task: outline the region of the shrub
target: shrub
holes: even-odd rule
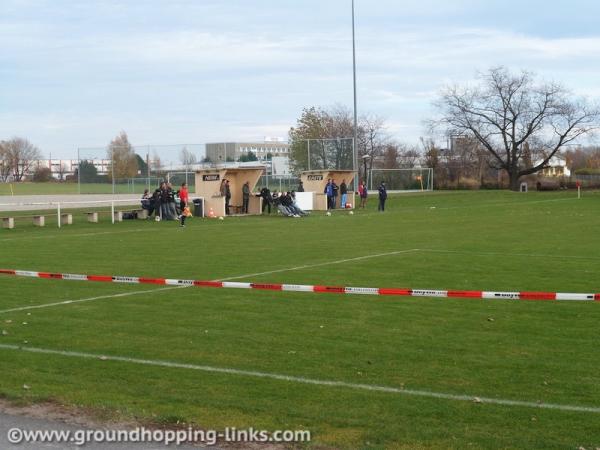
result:
[[[51,169],[47,167],[38,167],[35,171],[33,175],[33,181],[36,182],[48,182],[52,180],[53,179],[51,171]]]
[[[480,188],[480,184],[481,184],[479,180],[474,178],[461,178],[457,186],[458,189],[475,190]]]

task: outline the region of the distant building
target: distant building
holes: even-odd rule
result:
[[[540,172],[541,175],[548,177],[571,177],[571,171],[567,165],[566,158],[561,155],[555,155],[550,159],[546,165]],[[540,164],[542,160],[535,162],[536,165]]]
[[[74,176],[79,166],[79,160],[75,159],[43,159],[34,162],[31,166],[29,171],[24,175],[32,175],[38,167],[43,167],[50,168],[53,177],[60,180],[64,179],[68,176]],[[98,175],[108,175],[111,170],[111,159],[89,159],[88,162],[94,165]],[[151,167],[154,166],[158,163],[153,160],[150,161]]]
[[[206,143],[206,156],[208,160],[213,163],[223,163],[227,162],[238,161],[242,155],[246,155],[251,152],[255,154],[259,161],[268,160],[267,156],[276,157],[285,157],[289,158],[289,151],[290,147],[288,143],[281,140],[277,140],[270,138],[262,142],[240,142]]]
[[[280,157],[276,156],[271,159],[271,175],[279,177],[288,177],[292,175],[290,168],[289,161],[289,157]]]
[[[36,161],[31,167],[32,172],[38,167],[43,167],[50,168],[53,177],[59,179],[63,178],[69,175],[71,176],[75,174],[79,166],[79,160],[75,159],[44,159]],[[88,161],[96,167],[98,175],[107,175],[110,169],[111,159],[92,159]]]

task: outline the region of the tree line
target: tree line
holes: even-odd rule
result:
[[[554,157],[563,154],[570,155],[570,161],[581,162],[586,154],[591,153],[584,164],[593,164],[596,153],[583,150],[573,151],[568,148],[583,137],[591,134],[599,127],[600,107],[576,96],[560,84],[538,80],[529,72],[512,73],[504,67],[495,67],[477,76],[477,84],[449,85],[442,89],[434,105],[438,115],[425,123],[429,137],[421,138],[419,144],[408,145],[396,142],[386,130],[385,120],[376,116],[362,116],[357,125],[357,147],[359,171],[364,179],[373,168],[411,168],[417,165],[433,168],[437,187],[501,187],[506,184],[511,190],[519,190],[519,180],[547,168]],[[304,109],[296,125],[289,130],[292,165],[296,170],[306,170],[313,156],[308,154],[306,142],[317,139],[337,141],[354,135],[352,113],[341,105],[327,109],[312,107]],[[348,162],[347,148],[330,146],[323,162],[327,168],[351,168],[356,165],[354,161]],[[441,135],[447,143],[444,147],[434,144]]]
[[[496,67],[477,75],[476,83],[461,85],[448,85],[441,90],[434,105],[436,116],[425,122],[427,133],[418,143],[408,144],[400,142],[387,130],[385,119],[373,114],[362,115],[357,123],[356,162],[352,142],[354,131],[353,113],[339,104],[330,108],[306,107],[289,131],[290,165],[294,172],[317,168],[357,169],[364,180],[372,169],[392,169],[422,167],[433,168],[437,187],[507,187],[517,191],[521,179],[539,172],[548,166],[555,156],[565,157],[568,165],[579,173],[600,171],[600,152],[597,147],[580,147],[581,139],[599,128],[600,106],[574,94],[558,83],[540,81],[530,72],[513,73],[503,67]],[[110,161],[109,180],[131,178],[160,172],[160,159],[153,154],[153,167],[135,152],[123,130],[108,145],[106,158]],[[41,157],[39,149],[24,138],[17,137],[0,143],[0,181],[22,181]],[[190,169],[196,162],[196,156],[184,147],[179,156],[183,165]],[[96,169],[90,161],[82,161],[78,170],[92,172]],[[244,155],[245,160],[254,160],[255,154]],[[441,139],[446,145],[435,144]]]

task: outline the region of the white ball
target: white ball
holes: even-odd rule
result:
[[[327,211],[326,215],[329,216],[331,216],[331,212],[329,211]]]
[[[155,216],[155,221],[157,222],[161,221],[161,217],[159,216]]]
[[[223,216],[219,216],[219,220],[224,220],[224,217]]]
[[[353,215],[355,213],[353,211],[349,211],[349,215]]]

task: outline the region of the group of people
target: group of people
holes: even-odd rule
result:
[[[386,182],[382,180],[378,188],[378,194],[379,200],[378,207],[378,211],[385,211],[385,205],[387,198],[387,189],[385,183]],[[359,207],[365,209],[367,204],[368,190],[364,180],[358,185],[358,194],[360,198],[360,203]]]
[[[348,190],[345,178],[343,179],[341,184],[338,186],[333,179],[329,178],[327,183],[324,189],[324,193],[327,198],[327,209],[336,209],[338,194],[341,195],[340,206],[342,208],[346,208],[347,202],[347,196]]]
[[[151,195],[146,188],[141,200],[141,207],[148,211],[149,218],[153,214],[163,220],[180,220],[180,227],[185,227],[185,218],[191,215],[189,207],[189,194],[187,183],[182,183],[181,188],[176,192],[170,183],[162,181],[160,185]],[[307,216],[307,212],[298,207],[295,196],[295,191],[277,193],[277,191],[271,192],[267,187],[263,187],[260,192],[254,195],[262,198],[262,214],[266,209],[270,215],[273,206],[286,217],[296,217]],[[327,200],[327,209],[336,209],[338,194],[341,196],[340,203],[341,208],[346,208],[348,190],[345,178],[339,186],[330,178],[324,190]],[[225,179],[221,181],[220,194],[225,200],[225,214],[230,215],[231,188],[229,180]],[[242,187],[242,213],[248,214],[249,202],[251,194],[250,184],[247,180]],[[378,210],[385,211],[385,203],[387,199],[387,189],[383,180],[378,187],[378,195],[379,199]],[[368,189],[364,180],[358,185],[358,192],[360,199],[360,208],[366,208],[368,195]],[[301,181],[298,187],[298,192],[305,192]],[[179,199],[178,205],[176,195]]]
[[[276,190],[272,194],[268,188],[269,187],[263,187],[259,193],[255,195],[262,198],[262,214],[266,209],[270,215],[271,213],[272,206],[276,207],[281,214],[287,217],[298,217],[307,216],[307,212],[298,207],[296,200],[295,191],[291,191],[278,193]]]
[[[230,181],[227,179],[223,179],[220,186],[220,195],[225,198],[225,214],[230,216],[231,212],[230,210],[231,192]],[[250,184],[247,180],[242,187],[242,214],[248,214],[249,208],[249,201],[251,193]]]
[[[185,218],[191,215],[189,207],[189,193],[187,183],[183,183],[178,191],[175,191],[170,183],[166,182],[161,182],[158,188],[151,194],[145,188],[141,201],[142,208],[148,211],[148,217],[152,216],[159,217],[163,220],[180,220],[180,227],[185,227]],[[179,204],[177,204],[176,197],[179,197]]]

